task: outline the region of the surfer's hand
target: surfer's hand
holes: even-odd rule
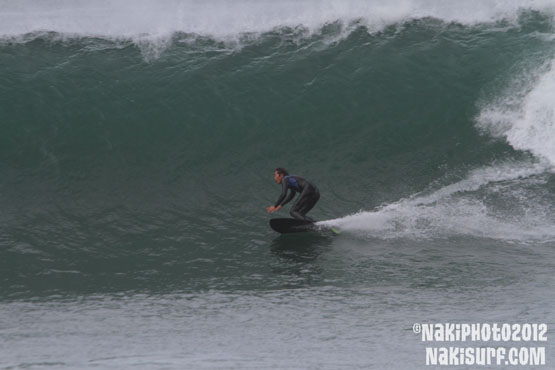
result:
[[[268,213],[272,213],[279,210],[282,207],[280,206],[277,207],[271,206],[267,208]]]

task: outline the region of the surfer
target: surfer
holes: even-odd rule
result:
[[[314,206],[320,198],[320,194],[318,189],[316,186],[300,176],[293,175],[289,175],[287,171],[283,168],[279,167],[274,172],[274,178],[277,183],[282,185],[282,190],[280,196],[274,206],[267,207],[268,214],[278,211],[282,206],[291,201],[297,192],[301,194],[300,195],[291,209],[290,214],[293,218],[313,222],[316,220],[306,215]],[[290,191],[289,195],[286,194],[289,189]]]

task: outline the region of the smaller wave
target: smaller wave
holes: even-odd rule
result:
[[[528,241],[529,240],[550,241],[555,239],[555,223],[551,202],[544,202],[538,191],[546,181],[544,176],[546,169],[545,163],[537,162],[529,163],[508,163],[472,170],[465,179],[432,191],[420,193],[370,212],[364,211],[340,218],[321,222],[322,225],[339,227],[343,231],[385,239],[396,238],[420,238],[425,239],[457,235],[466,235],[506,240]]]

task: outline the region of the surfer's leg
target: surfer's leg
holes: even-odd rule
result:
[[[308,193],[300,197],[295,204],[290,212],[291,216],[297,219],[306,220],[306,221],[315,222],[315,220],[305,214],[311,210],[319,199],[320,196],[319,193]]]
[[[291,210],[290,213],[291,216],[296,219],[313,222],[315,221],[311,218],[305,215],[306,212],[303,212],[303,208],[304,208],[309,197],[305,196],[307,195],[302,195],[302,196],[298,198]]]
[[[299,212],[293,211],[293,209],[290,213],[291,216],[296,219],[312,222],[315,222],[315,220],[308,216],[304,215]]]
[[[309,195],[303,205],[301,209],[301,213],[304,214],[308,213],[315,205],[318,201],[320,197],[320,196],[319,192],[316,192]]]
[[[302,214],[293,210],[291,210],[290,214],[293,218],[306,221],[315,222],[313,221],[315,220],[310,217]]]

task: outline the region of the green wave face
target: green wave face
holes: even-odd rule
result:
[[[493,227],[500,236],[513,227],[513,215],[523,212],[524,203],[537,207],[543,235],[553,236],[548,209],[541,206],[551,199],[550,151],[544,148],[555,135],[544,131],[544,142],[530,133],[550,123],[549,109],[533,95],[546,96],[550,90],[551,63],[554,53],[552,17],[546,12],[521,11],[516,20],[466,24],[430,17],[401,21],[376,30],[360,20],[329,22],[316,30],[301,26],[281,26],[259,33],[242,33],[232,40],[179,31],[160,41],[72,35],[34,30],[19,37],[5,37],[0,46],[0,165],[4,248],[0,256],[19,265],[24,273],[52,265],[45,256],[52,256],[64,268],[75,265],[94,274],[111,273],[112,267],[122,263],[132,271],[179,258],[184,260],[219,255],[268,238],[265,209],[276,200],[280,189],[273,181],[273,168],[282,166],[317,183],[323,196],[313,213],[318,219],[334,219],[361,210],[371,211],[338,220],[344,229],[361,230],[386,238],[403,229],[409,237],[466,232],[481,238]],[[467,232],[448,227],[470,219],[484,208],[490,207]],[[539,105],[547,121],[525,119]],[[154,262],[146,251],[156,250],[169,254]],[[498,199],[500,185],[509,188],[506,198]],[[92,279],[93,290],[102,284]],[[539,95],[538,85],[547,92]],[[103,268],[96,263],[107,259]]]

